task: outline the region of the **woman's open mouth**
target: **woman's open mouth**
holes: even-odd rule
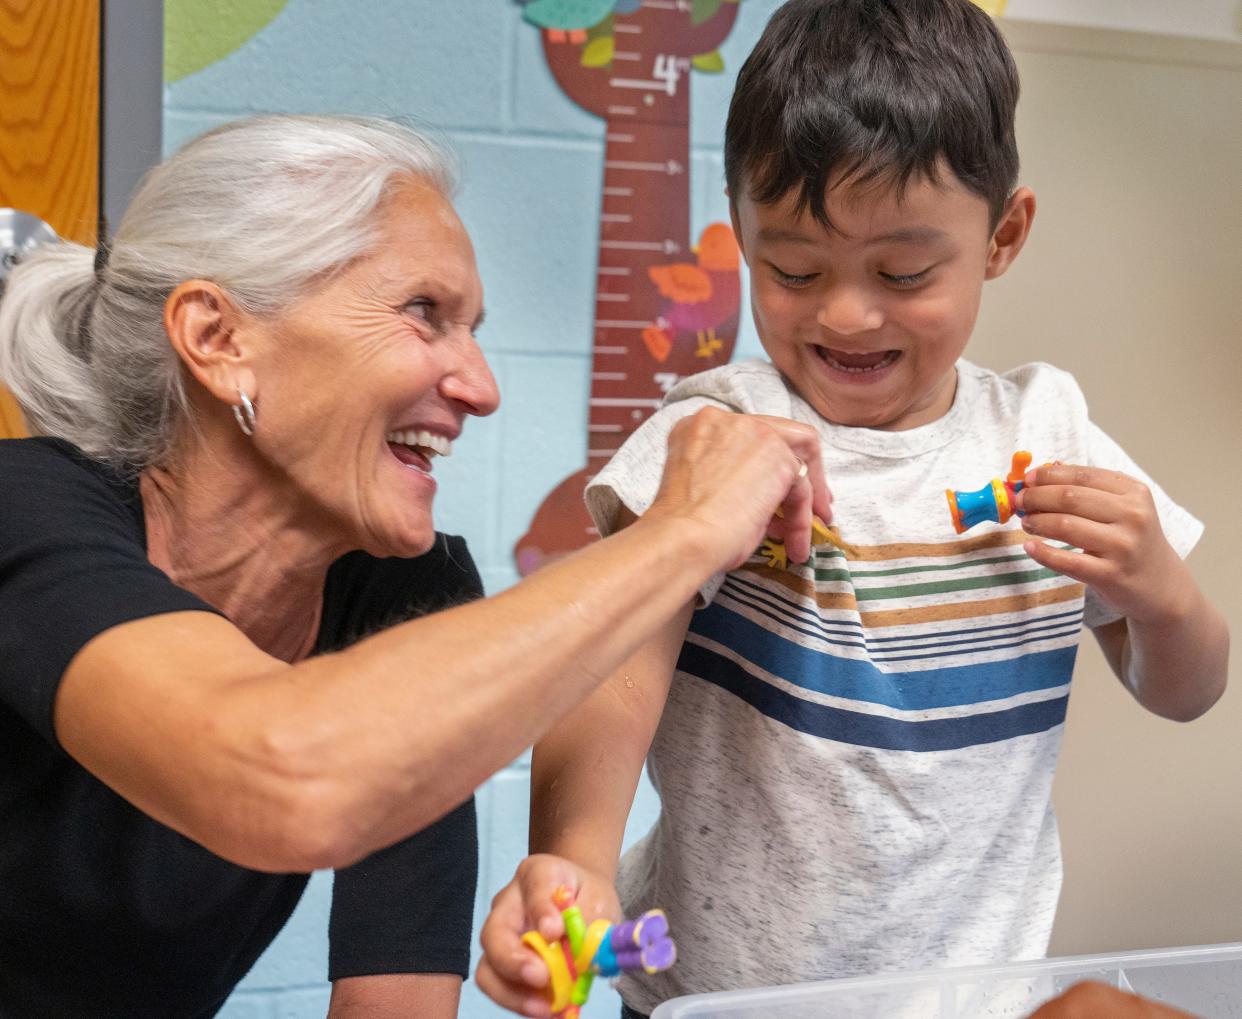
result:
[[[431,461],[435,456],[450,456],[452,451],[452,442],[447,437],[423,430],[397,430],[386,434],[386,441],[390,450],[396,459],[405,465],[426,474],[430,474],[432,470]]]
[[[854,376],[858,376],[860,381],[867,376],[878,374],[898,361],[902,355],[901,350],[888,350],[865,352],[852,352],[816,345],[814,349],[819,359],[835,371]]]

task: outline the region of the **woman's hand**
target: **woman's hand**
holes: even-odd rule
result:
[[[811,553],[811,514],[831,523],[831,495],[823,475],[818,434],[813,427],[781,418],[732,413],[708,407],[675,424],[668,439],[668,458],[659,492],[644,519],[675,516],[695,523],[697,539],[708,555],[716,557],[720,572],[740,566],[768,534],[784,539],[791,561],[804,562]],[[783,517],[774,517],[780,507]]]
[[[536,929],[550,944],[564,935],[564,922],[553,900],[554,893],[563,886],[571,891],[588,924],[599,916],[615,922],[623,918],[612,880],[560,857],[541,854],[527,857],[519,866],[513,880],[494,897],[490,913],[480,934],[484,953],[475,976],[479,987],[500,1006],[528,1017],[550,1017],[552,1012],[544,991],[549,977],[543,962],[521,940],[522,933]]]

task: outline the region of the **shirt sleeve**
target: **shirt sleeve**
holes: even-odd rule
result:
[[[334,981],[345,977],[400,973],[450,973],[468,977],[473,913],[478,864],[476,805],[472,799],[430,827],[335,874],[329,929],[329,978]]]
[[[729,410],[734,409],[714,399],[695,397],[667,405],[656,412],[631,435],[608,463],[588,484],[585,494],[587,508],[601,536],[605,537],[615,531],[618,514],[622,505],[636,516],[641,516],[650,508],[659,490],[667,457],[668,436],[677,422],[708,406]],[[707,580],[699,589],[699,608],[709,604],[723,582],[725,574],[717,574]]]
[[[200,599],[177,586],[147,559],[141,515],[125,498],[123,486],[101,465],[87,461],[74,447],[58,440],[29,439],[0,442],[0,701],[54,745],[53,708],[58,686],[71,660],[91,639],[120,624],[164,613],[182,611],[216,611]]]
[[[1089,427],[1087,447],[1089,465],[1120,472],[1140,480],[1150,489],[1162,529],[1171,546],[1183,560],[1199,541],[1205,526],[1188,511],[1171,499],[1161,486],[1139,467],[1113,439],[1092,423]],[[1123,614],[1116,610],[1088,586],[1085,598],[1084,624],[1093,629],[1123,618]]]

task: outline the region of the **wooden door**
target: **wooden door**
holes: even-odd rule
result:
[[[43,219],[63,238],[91,246],[95,244],[99,210],[101,0],[0,0],[0,207],[17,208]],[[0,438],[24,434],[19,411],[11,396],[0,388]]]

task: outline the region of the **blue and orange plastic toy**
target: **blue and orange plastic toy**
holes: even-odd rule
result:
[[[984,521],[993,521],[1003,524],[1015,515],[1020,515],[1016,509],[1015,496],[1023,487],[1025,474],[1031,463],[1031,454],[1025,450],[1013,453],[1010,472],[1005,481],[995,478],[987,485],[977,491],[969,492],[946,489],[946,495],[955,531],[960,534]]]
[[[556,944],[550,944],[536,931],[526,931],[521,940],[540,956],[549,971],[548,997],[556,1019],[578,1019],[581,1008],[587,1001],[595,975],[612,976],[626,970],[641,969],[653,974],[669,968],[676,961],[676,948],[670,936],[667,920],[662,910],[648,911],[637,919],[615,924],[600,918],[587,925],[569,890],[561,887],[554,895],[554,902],[561,911],[566,933]]]

